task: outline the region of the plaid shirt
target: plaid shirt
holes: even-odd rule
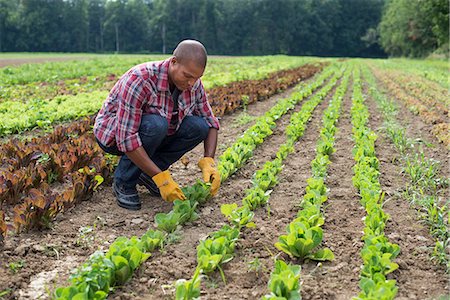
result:
[[[178,99],[178,122],[171,122],[174,103],[169,90],[168,73],[169,59],[163,61],[143,63],[132,68],[121,77],[112,89],[97,116],[94,127],[94,134],[101,143],[106,146],[113,146],[115,143],[121,152],[130,152],[143,145],[138,133],[142,116],[146,114],[157,114],[166,118],[169,126],[168,135],[174,134],[186,116],[195,115],[203,117],[207,122],[209,126],[219,129],[218,119],[214,116],[210,106],[203,86],[199,78],[191,90],[182,91]]]

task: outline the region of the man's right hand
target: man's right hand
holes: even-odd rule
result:
[[[168,170],[156,174],[152,178],[156,184],[160,191],[161,196],[164,200],[172,202],[178,199],[181,200],[186,200],[186,198],[176,182],[172,178]]]

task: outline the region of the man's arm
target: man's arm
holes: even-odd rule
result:
[[[217,145],[218,135],[218,130],[215,128],[211,127],[209,130],[207,137],[204,142],[204,157],[209,157],[214,158]]]
[[[129,157],[131,161],[143,171],[143,172],[152,177],[162,171],[150,158],[143,147],[141,146],[130,152],[126,152],[127,157]]]

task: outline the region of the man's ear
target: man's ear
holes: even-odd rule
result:
[[[172,64],[174,64],[178,63],[177,58],[174,56],[172,56],[171,61]]]

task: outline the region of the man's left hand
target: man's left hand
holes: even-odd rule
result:
[[[217,192],[220,186],[221,181],[220,174],[216,168],[214,159],[210,157],[203,157],[198,163],[198,165],[202,171],[203,175],[203,178],[205,182],[211,182],[211,195],[214,196]]]

